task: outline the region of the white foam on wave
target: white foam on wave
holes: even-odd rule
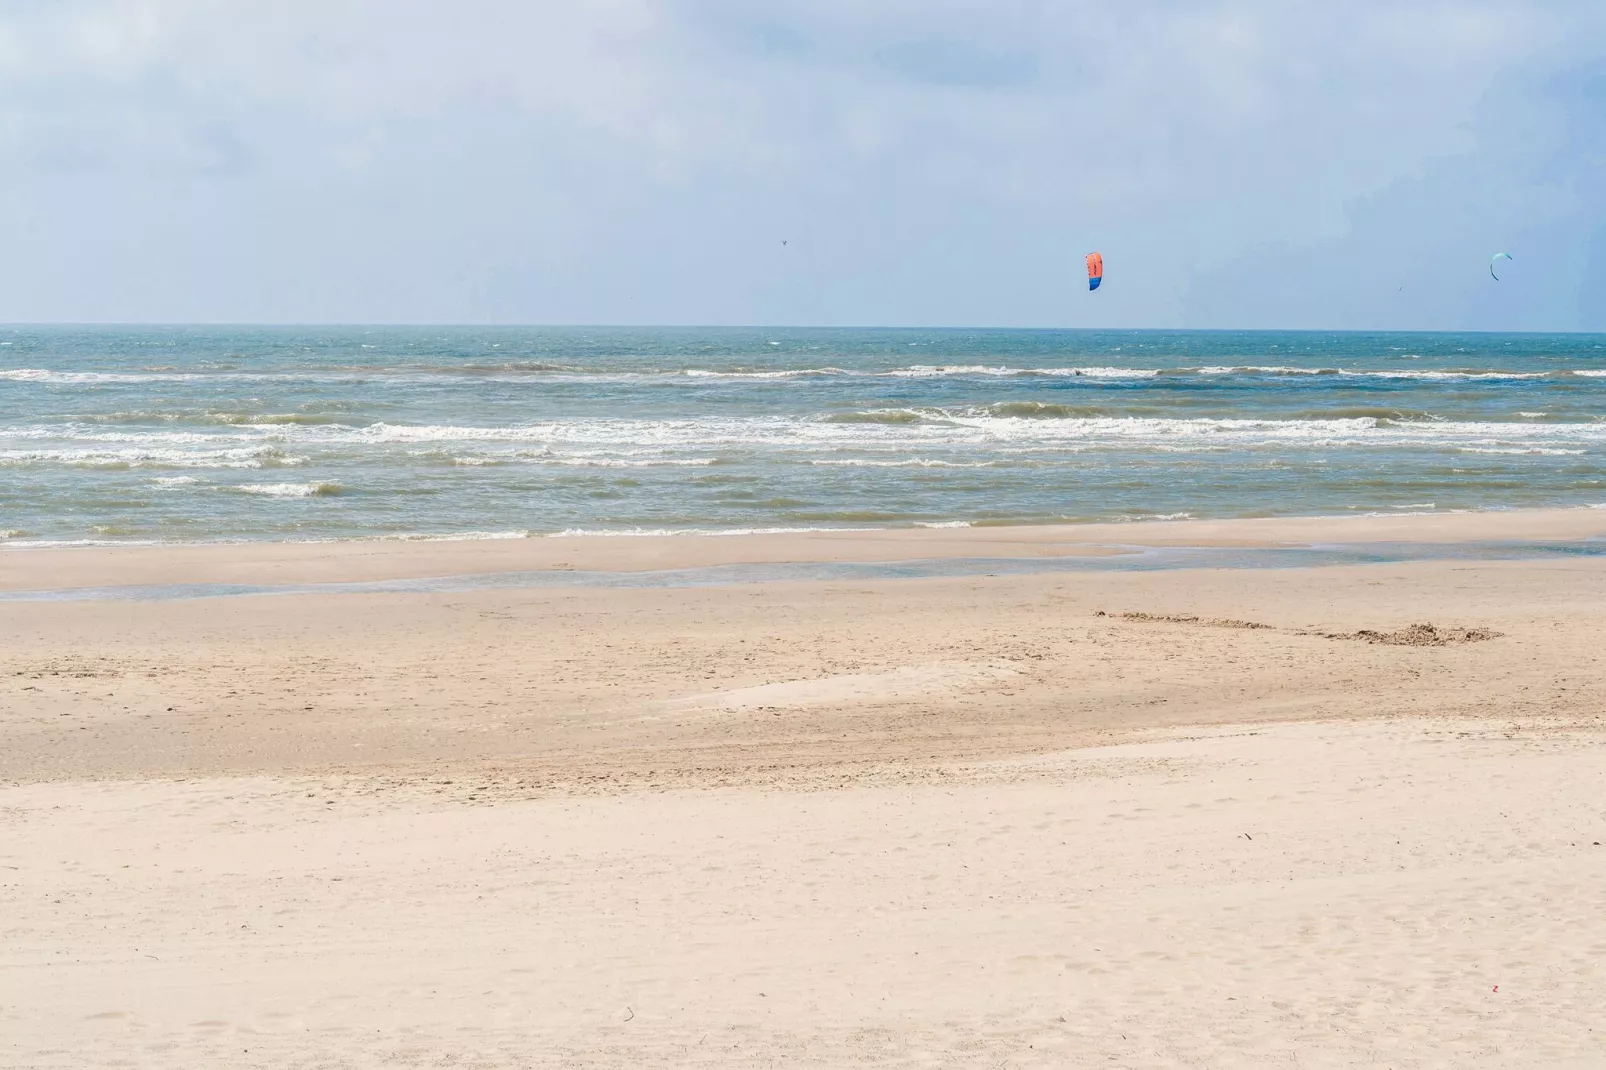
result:
[[[111,547],[172,545],[161,540],[126,538],[86,538],[84,539],[28,539],[24,541],[7,543],[6,551],[22,550],[66,548]],[[231,540],[216,540],[220,542],[226,542]]]
[[[431,542],[474,541],[492,541],[531,538],[533,534],[525,529],[511,531],[473,531],[453,533],[401,533],[380,535],[373,538],[383,541]]]
[[[1115,450],[1186,453],[1285,448],[1328,450],[1383,448],[1460,449],[1476,452],[1562,456],[1606,447],[1606,422],[1464,421],[1404,421],[1375,416],[1316,419],[1234,419],[1119,416],[1017,416],[967,409],[929,411],[914,421],[846,421],[829,416],[738,416],[680,420],[578,419],[517,426],[401,425],[287,425],[203,434],[170,431],[104,432],[88,426],[81,441],[72,425],[37,426],[0,432],[0,447],[17,438],[16,448],[0,448],[0,467],[55,465],[94,468],[256,469],[297,467],[333,455],[379,463],[390,448],[461,466],[505,464],[584,469],[701,468],[734,461],[790,461],[852,468],[981,468],[1003,463],[998,456],[1024,450],[1063,454]]]
[[[516,426],[407,425],[376,423],[364,427],[291,425],[219,436],[165,432],[117,434],[118,449],[84,447],[0,450],[0,463],[169,464],[188,467],[304,464],[306,458],[283,456],[280,445],[343,450],[396,444],[434,447],[443,460],[455,461],[451,444],[494,443],[539,448],[537,453],[469,451],[462,463],[493,463],[510,459],[579,466],[640,467],[668,464],[698,466],[717,463],[717,456],[753,449],[783,449],[826,452],[853,448],[919,450],[930,447],[1004,447],[1012,443],[1054,446],[1148,443],[1156,447],[1238,446],[1277,442],[1341,446],[1433,445],[1528,446],[1606,444],[1606,422],[1401,421],[1373,416],[1314,419],[1189,418],[1120,416],[1055,417],[995,415],[975,410],[932,410],[930,419],[903,421],[849,421],[821,416],[765,416],[669,420],[589,419]]]
[[[1345,377],[1417,380],[1424,381],[1484,381],[1541,379],[1549,376],[1549,372],[1464,371],[1448,370],[1347,370],[1341,369],[1338,374]]]
[[[1178,371],[1210,376],[1243,375],[1314,376],[1338,376],[1347,378],[1424,381],[1510,381],[1543,379],[1558,373],[1547,371],[1518,372],[1495,369],[1444,369],[1440,370],[1392,369],[1241,365],[1182,367]],[[1573,370],[1570,374],[1591,377],[1606,376],[1606,370]],[[1407,359],[1416,359],[1411,355],[1405,355]]]
[[[382,443],[416,443],[466,441],[503,441],[512,442],[547,441],[562,431],[565,425],[557,422],[517,426],[411,425],[377,422],[366,426],[353,428],[331,427],[280,429],[278,433],[301,440],[338,442],[347,441]],[[587,421],[597,424],[628,421]],[[569,426],[585,426],[578,422]]]
[[[822,368],[770,370],[740,370],[684,369],[677,373],[684,377],[697,378],[752,380],[778,380],[813,377],[844,376],[854,373],[837,367],[824,367]]]
[[[1237,374],[1281,375],[1303,375],[1307,376],[1336,374],[1338,369],[1324,368],[1309,368],[1290,366],[1206,366],[1189,369],[1185,368],[1180,370],[1194,372],[1195,374],[1215,376]]]
[[[132,468],[155,467],[246,469],[296,466],[306,462],[306,458],[285,456],[276,446],[259,446],[235,449],[189,451],[177,449],[146,449],[132,448],[116,450],[81,448],[21,450],[0,448],[0,468],[48,464],[93,468]]]
[[[1140,379],[1156,378],[1162,372],[1156,369],[1138,369],[1102,366],[1072,367],[1044,367],[1024,368],[1005,366],[967,365],[916,365],[889,371],[869,374],[897,378],[935,378],[960,376],[1028,377],[1034,376],[1075,378]]]
[[[950,377],[1039,377],[1109,379],[1152,379],[1167,373],[1167,369],[1106,366],[1021,367],[1006,365],[917,365],[881,371],[832,367],[765,371],[698,369],[684,369],[677,374],[688,377],[743,379],[780,379],[828,375],[924,379]],[[1494,369],[1366,369],[1277,365],[1215,365],[1175,368],[1173,372],[1211,376],[1245,375],[1252,376],[1332,376],[1433,381],[1485,380],[1489,381],[1543,379],[1555,373],[1548,371],[1519,372]],[[1591,377],[1606,377],[1606,370],[1573,370],[1570,374]],[[652,372],[614,373],[625,377],[661,374]],[[1409,353],[1402,359],[1418,359]]]
[[[251,432],[127,431],[106,430],[101,425],[69,422],[62,424],[44,424],[26,425],[0,430],[0,438],[38,441],[59,440],[88,443],[136,444],[142,447],[202,446],[207,445],[238,446],[275,440],[276,436]]]
[[[687,467],[703,467],[716,464],[719,459],[706,457],[633,459],[627,458],[554,456],[546,456],[536,459],[538,463],[577,467],[622,468]]]
[[[1152,379],[1161,375],[1162,371],[1158,369],[1138,369],[1094,366],[1063,369],[1053,368],[1024,369],[1021,374],[1030,375],[1042,375],[1060,377],[1083,377],[1099,379]]]
[[[217,382],[358,382],[372,377],[368,375],[318,371],[282,372],[188,372],[166,371],[106,372],[75,371],[29,368],[0,369],[0,381],[28,382],[61,385],[130,384]]]
[[[1493,381],[1542,379],[1554,374],[1548,371],[1520,372],[1495,369],[1455,369],[1433,370],[1407,369],[1368,369],[1321,367],[1231,365],[1182,368],[1178,371],[1211,376],[1241,375],[1318,376],[1337,376],[1345,378],[1373,378],[1389,380],[1438,381]],[[1581,375],[1606,375],[1606,372],[1572,372]]]
[[[110,372],[28,368],[0,369],[0,380],[61,385],[259,382],[360,383],[373,380],[426,383],[446,378],[514,384],[532,381],[620,382],[674,379],[773,381],[827,377],[914,378],[971,377],[1040,377],[1127,380],[1151,379],[1166,373],[1166,369],[1107,366],[1020,367],[1005,365],[915,365],[892,369],[859,369],[834,366],[772,369],[734,368],[628,369],[543,366],[526,369],[426,368],[404,366],[250,372],[240,371],[190,372],[166,369]],[[1369,369],[1316,368],[1280,365],[1217,365],[1175,368],[1174,372],[1214,376],[1237,375],[1274,375],[1297,376],[1332,375],[1428,381],[1540,379],[1556,373],[1545,371]],[[1606,369],[1558,370],[1582,377],[1606,377]]]
[[[949,461],[938,459],[916,458],[889,460],[854,458],[811,459],[810,465],[821,466],[880,468],[906,468],[913,467],[936,468],[986,468],[995,466],[995,462],[988,461],[968,462]]]
[[[878,373],[884,377],[905,378],[931,378],[949,376],[962,376],[985,375],[999,376],[1015,374],[1017,369],[1002,367],[975,365],[958,365],[942,366],[917,365]]]
[[[914,526],[919,528],[934,529],[952,529],[969,528],[973,525],[968,521],[944,521],[942,522],[916,522]]]
[[[228,489],[243,493],[278,498],[306,498],[337,495],[343,490],[338,484],[325,482],[301,483],[239,484]]]
[[[499,453],[456,455],[444,450],[422,451],[415,455],[443,458],[455,466],[478,467],[518,464],[624,469],[668,467],[706,467],[719,463],[720,458],[701,456],[667,456],[661,448],[635,450],[624,448],[619,450],[562,454],[549,449],[535,450],[511,450]]]

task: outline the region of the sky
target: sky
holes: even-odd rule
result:
[[[523,0],[9,0],[0,11],[0,322],[732,324],[1385,329],[1606,330],[1606,3],[1590,0]],[[1088,294],[1081,258],[1095,248],[1106,257],[1105,286]],[[1496,284],[1486,265],[1501,250],[1513,256]]]

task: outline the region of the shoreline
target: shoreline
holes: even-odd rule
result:
[[[1361,543],[1463,543],[1505,541],[1575,541],[1606,538],[1606,509],[1588,507],[1428,514],[1165,520],[1113,523],[924,528],[826,529],[805,531],[679,534],[592,534],[517,538],[146,544],[121,546],[0,546],[0,592],[182,584],[272,585],[423,580],[514,572],[649,572],[747,565],[879,563],[973,559],[1022,560],[1119,555],[1133,548],[1217,548],[1266,549]]]

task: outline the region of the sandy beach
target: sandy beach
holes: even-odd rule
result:
[[[1606,0],[1551,3],[517,2],[34,0],[0,6],[0,677],[0,1070],[1606,1070]]]
[[[1082,1066],[1580,1067],[1606,1064],[1606,750],[1606,558],[1557,559],[769,583],[659,589],[574,588],[0,603],[0,1066]],[[642,570],[734,563],[1101,555],[1134,546],[1282,546],[1324,542],[1569,541],[1606,535],[1606,509],[1449,515],[689,537],[70,548],[0,551],[0,592],[172,583],[314,583],[554,569]]]

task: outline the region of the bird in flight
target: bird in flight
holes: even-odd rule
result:
[[[787,240],[782,240],[781,243],[784,247],[788,244]]]

